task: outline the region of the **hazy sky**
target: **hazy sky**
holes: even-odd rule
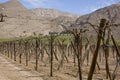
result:
[[[91,12],[97,9],[110,5],[117,2],[120,2],[120,0],[20,0],[21,3],[26,7],[30,9],[33,8],[40,8],[38,7],[47,8],[51,8],[58,9],[64,11],[75,13],[80,14],[86,14]],[[9,1],[7,0],[0,0],[0,2]]]

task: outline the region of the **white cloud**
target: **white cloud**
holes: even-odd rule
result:
[[[97,6],[92,5],[94,6],[90,6],[88,7],[90,10],[92,12],[100,8],[111,5],[111,4],[115,3],[115,0],[99,0],[97,4]]]
[[[67,5],[67,3],[63,3],[65,2],[61,0],[20,0],[24,5],[25,6],[30,9],[33,8],[37,8],[41,7],[48,8],[53,8],[58,9],[65,10],[65,8],[66,8],[68,7],[65,7],[70,5]],[[86,4],[88,5],[83,8],[85,9],[82,9],[83,13],[93,12],[94,11],[98,9],[112,4],[113,3],[120,1],[120,0],[98,0],[97,2],[89,4]],[[71,6],[67,10],[67,11],[71,9],[70,8],[72,9],[72,8],[79,9],[79,7],[74,8],[76,7],[75,6]],[[69,0],[68,1],[69,4],[69,1]],[[78,2],[80,2],[79,0]]]
[[[97,10],[98,9],[100,8],[98,7],[94,7],[96,8],[91,8],[90,11],[92,11],[92,12]]]
[[[104,0],[103,4],[101,5],[109,5],[115,2],[115,0]]]
[[[40,7],[48,7],[55,6],[59,6],[60,2],[59,4],[58,0],[22,0],[20,1],[24,2],[25,5],[25,3],[30,5],[27,6],[31,8]]]
[[[49,0],[21,0],[28,3],[32,6],[34,7],[41,6],[45,5],[45,2]]]

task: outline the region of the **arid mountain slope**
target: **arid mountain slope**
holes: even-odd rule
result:
[[[73,18],[77,18],[81,15],[74,14],[74,15],[70,13],[66,12],[64,12],[54,9],[42,8],[39,8],[31,10],[36,14],[36,15],[41,17],[42,19],[42,17],[45,18],[50,19],[51,20],[61,16],[69,17]]]
[[[11,0],[5,3],[0,3],[0,12],[7,15],[7,17],[3,19],[5,19],[5,21],[0,23],[0,37],[19,37],[20,35],[24,35],[24,32],[26,32],[26,34],[32,35],[34,32],[38,34],[41,33],[39,34],[44,34],[44,35],[49,33],[50,32],[54,31],[59,32],[64,30],[64,28],[60,26],[61,23],[58,24],[56,21],[57,17],[42,16],[38,16],[39,13],[38,13],[34,11],[33,13],[33,10],[29,10],[22,5],[19,1],[20,0]],[[47,11],[43,13],[48,15],[52,14],[55,15],[60,14],[58,13],[54,13],[50,12],[49,11],[49,9],[47,9],[48,11]],[[77,17],[71,17],[72,19],[72,23],[78,16],[79,15],[74,15]],[[60,13],[62,16],[62,13],[65,13],[63,12]],[[55,10],[53,10],[53,12],[57,11]],[[67,16],[67,15],[65,17],[69,18]],[[63,19],[66,20],[66,18]],[[73,15],[75,14],[70,14]],[[43,8],[42,10],[44,10]],[[59,15],[58,17],[60,17]]]
[[[77,28],[78,26],[81,27],[86,27],[90,29],[89,34],[90,32],[93,36],[93,33],[95,33],[94,30],[89,26],[91,25],[86,25],[85,22],[87,22],[87,21],[95,25],[99,25],[100,19],[104,18],[108,20],[112,20],[113,22],[112,23],[120,24],[120,3],[117,3],[112,5],[96,10],[96,11],[86,15],[79,17],[75,22],[74,24]],[[115,28],[117,27],[112,27],[112,30],[114,35],[116,39],[120,39],[120,36],[117,34],[120,34],[120,25],[119,27]]]
[[[42,19],[48,20],[55,24],[56,28],[58,26],[61,28],[62,27],[61,24],[66,26],[70,26],[70,24],[74,22],[76,19],[80,17],[81,16],[77,14],[73,14],[66,12],[64,12],[54,9],[40,8],[36,8],[38,9],[32,9],[31,11],[36,14],[36,15]]]

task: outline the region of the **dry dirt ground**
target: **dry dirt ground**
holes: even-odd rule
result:
[[[24,68],[20,65],[18,65],[14,62],[13,62],[5,57],[0,55],[0,80],[43,80],[40,76],[40,74],[32,70],[26,69]]]
[[[54,57],[53,66],[53,77],[48,76],[50,75],[50,66],[49,61],[47,55],[44,55],[43,61],[39,60],[38,72],[37,72],[33,70],[35,67],[35,56],[32,55],[32,56],[27,67],[25,67],[25,56],[22,57],[22,63],[21,65],[17,65],[19,64],[19,56],[17,56],[17,61],[15,62],[8,58],[4,56],[1,56],[0,54],[0,80],[79,80],[77,72],[78,71],[77,64],[75,66],[73,62],[73,58],[72,56],[68,57],[69,63],[67,63],[65,59],[63,66],[63,67],[60,68],[60,70],[57,69],[60,62],[55,60],[55,58]],[[106,79],[105,62],[105,60],[103,56],[102,55],[102,59],[103,60],[99,61],[99,57],[98,56],[98,61],[100,68],[100,70],[99,71],[97,67],[96,67],[93,78],[92,80],[108,80],[110,79]],[[89,71],[91,63],[92,57],[91,55],[89,61],[88,65],[87,66],[87,61],[85,60],[82,66],[82,74],[83,80],[87,80],[87,78]],[[110,55],[108,61],[109,59],[109,64],[111,75],[114,71],[116,66],[116,59],[113,58],[113,55]],[[116,79],[114,80],[120,80],[120,66],[119,64],[115,74],[116,75]],[[60,61],[60,55],[57,54],[59,59]],[[40,58],[41,60],[41,57]]]
[[[73,62],[73,58],[72,56],[68,57],[69,62],[66,62],[66,60],[64,60],[63,65],[64,66],[59,69],[61,70],[58,70],[58,66],[60,62],[60,55],[58,55],[59,61],[55,61],[57,60],[54,58],[53,65],[53,77],[50,77],[50,66],[49,61],[47,55],[44,55],[43,61],[39,60],[39,63],[38,72],[43,75],[41,76],[43,79],[44,80],[79,80],[79,78],[77,72],[78,71],[77,62],[76,62],[75,66]],[[102,55],[102,59],[100,63],[99,58],[98,56],[98,63],[100,67],[100,69],[99,71],[97,66],[96,68],[93,76],[93,79],[91,80],[108,80],[110,79],[106,79],[106,73],[105,64],[105,60],[103,56]],[[92,57],[91,55],[89,61],[88,65],[87,66],[87,61],[85,60],[82,66],[82,76],[83,80],[87,80],[88,75],[91,63]],[[109,65],[111,76],[114,71],[116,66],[116,60],[112,57],[114,56],[110,55],[108,61],[109,59]],[[30,68],[34,69],[35,67],[35,57],[31,57],[31,58],[27,67]],[[116,79],[114,80],[120,80],[120,66],[119,64],[115,73],[116,77]],[[23,57],[22,59],[22,63],[25,67],[25,57]],[[19,57],[17,57],[18,61],[17,59],[17,63],[19,63]],[[41,60],[41,57],[40,58]]]

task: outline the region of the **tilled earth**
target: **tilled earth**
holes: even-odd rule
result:
[[[28,69],[24,69],[26,68],[21,67],[21,65],[17,65],[17,64],[7,59],[3,56],[0,55],[0,80],[43,80],[40,75],[40,74],[35,71]]]

